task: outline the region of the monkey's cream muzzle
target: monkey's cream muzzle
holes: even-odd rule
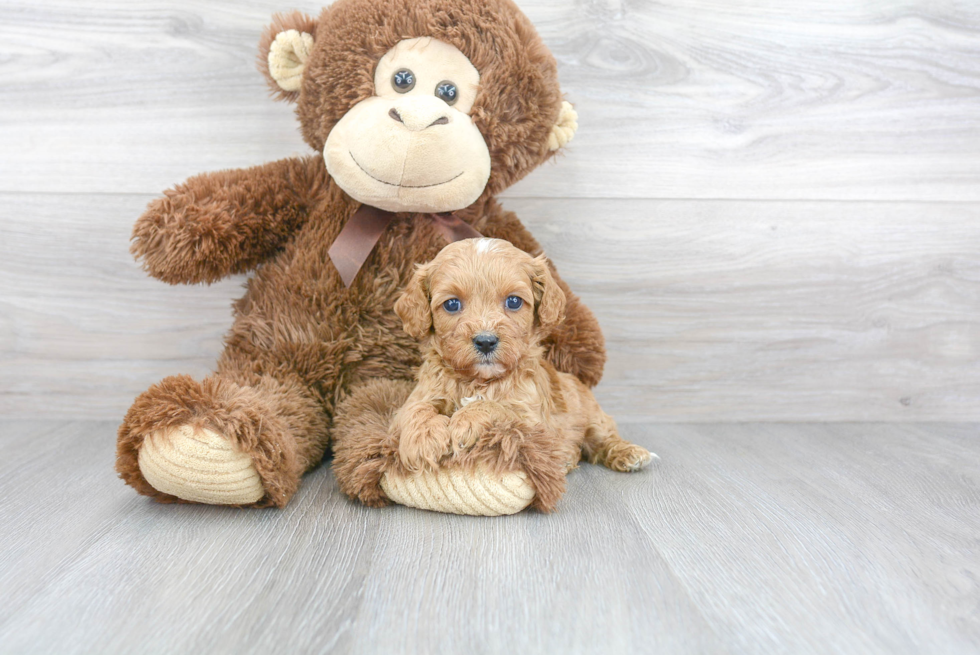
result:
[[[328,171],[345,192],[361,202],[392,212],[447,212],[465,208],[479,198],[489,178],[491,162],[488,149],[479,131],[468,116],[452,108],[436,97],[404,97],[393,99],[376,96],[363,101],[350,110],[331,132],[326,143],[324,155]]]
[[[479,198],[489,180],[491,163],[488,146],[468,114],[474,103],[479,84],[479,73],[464,54],[453,46],[431,38],[417,38],[401,41],[379,61],[375,74],[375,95],[353,106],[330,132],[323,152],[328,171],[343,190],[360,202],[393,212],[449,212],[464,208]],[[452,98],[440,94],[440,88],[448,84],[452,89]]]

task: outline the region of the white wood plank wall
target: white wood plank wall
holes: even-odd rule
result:
[[[667,421],[852,420],[980,420],[980,4],[969,0],[793,1],[735,0],[592,1],[522,0],[522,5],[559,59],[563,89],[580,113],[580,131],[563,158],[528,177],[506,194],[506,205],[517,211],[603,323],[611,354],[599,399],[621,420]],[[6,0],[0,3],[0,416],[120,418],[135,395],[167,373],[207,374],[219,350],[242,277],[207,287],[169,287],[145,276],[127,252],[130,227],[147,202],[166,188],[197,172],[252,165],[306,151],[289,106],[271,101],[254,63],[258,35],[272,13],[293,7],[280,1]]]

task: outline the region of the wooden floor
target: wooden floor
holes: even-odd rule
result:
[[[0,421],[0,653],[146,652],[623,653],[977,653],[980,645],[980,426],[969,424],[625,424],[626,436],[658,452],[663,458],[645,473],[625,475],[586,465],[570,474],[568,492],[554,515],[531,513],[496,519],[449,516],[402,508],[366,509],[341,497],[328,466],[311,473],[291,505],[283,511],[159,505],[133,493],[113,473],[115,422]]]

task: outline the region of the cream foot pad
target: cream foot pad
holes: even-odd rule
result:
[[[523,472],[508,473],[494,477],[481,468],[472,473],[449,469],[403,476],[386,473],[381,480],[381,486],[386,495],[394,502],[411,507],[447,513],[484,516],[496,516],[514,514],[526,508],[534,498],[535,492]]]
[[[140,470],[149,484],[159,491],[190,501],[211,504],[237,505],[258,502],[265,494],[258,474],[249,456],[235,449],[230,442],[214,432],[206,429],[196,430],[189,426],[181,426],[165,432],[159,431],[147,437],[139,449],[138,458]]]

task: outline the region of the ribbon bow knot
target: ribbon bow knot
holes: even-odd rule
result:
[[[345,285],[348,289],[387,227],[395,217],[394,213],[367,205],[362,205],[347,222],[329,249],[328,254]],[[449,242],[470,238],[478,238],[483,236],[476,230],[453,213],[432,213],[419,215],[431,221],[439,233]]]

